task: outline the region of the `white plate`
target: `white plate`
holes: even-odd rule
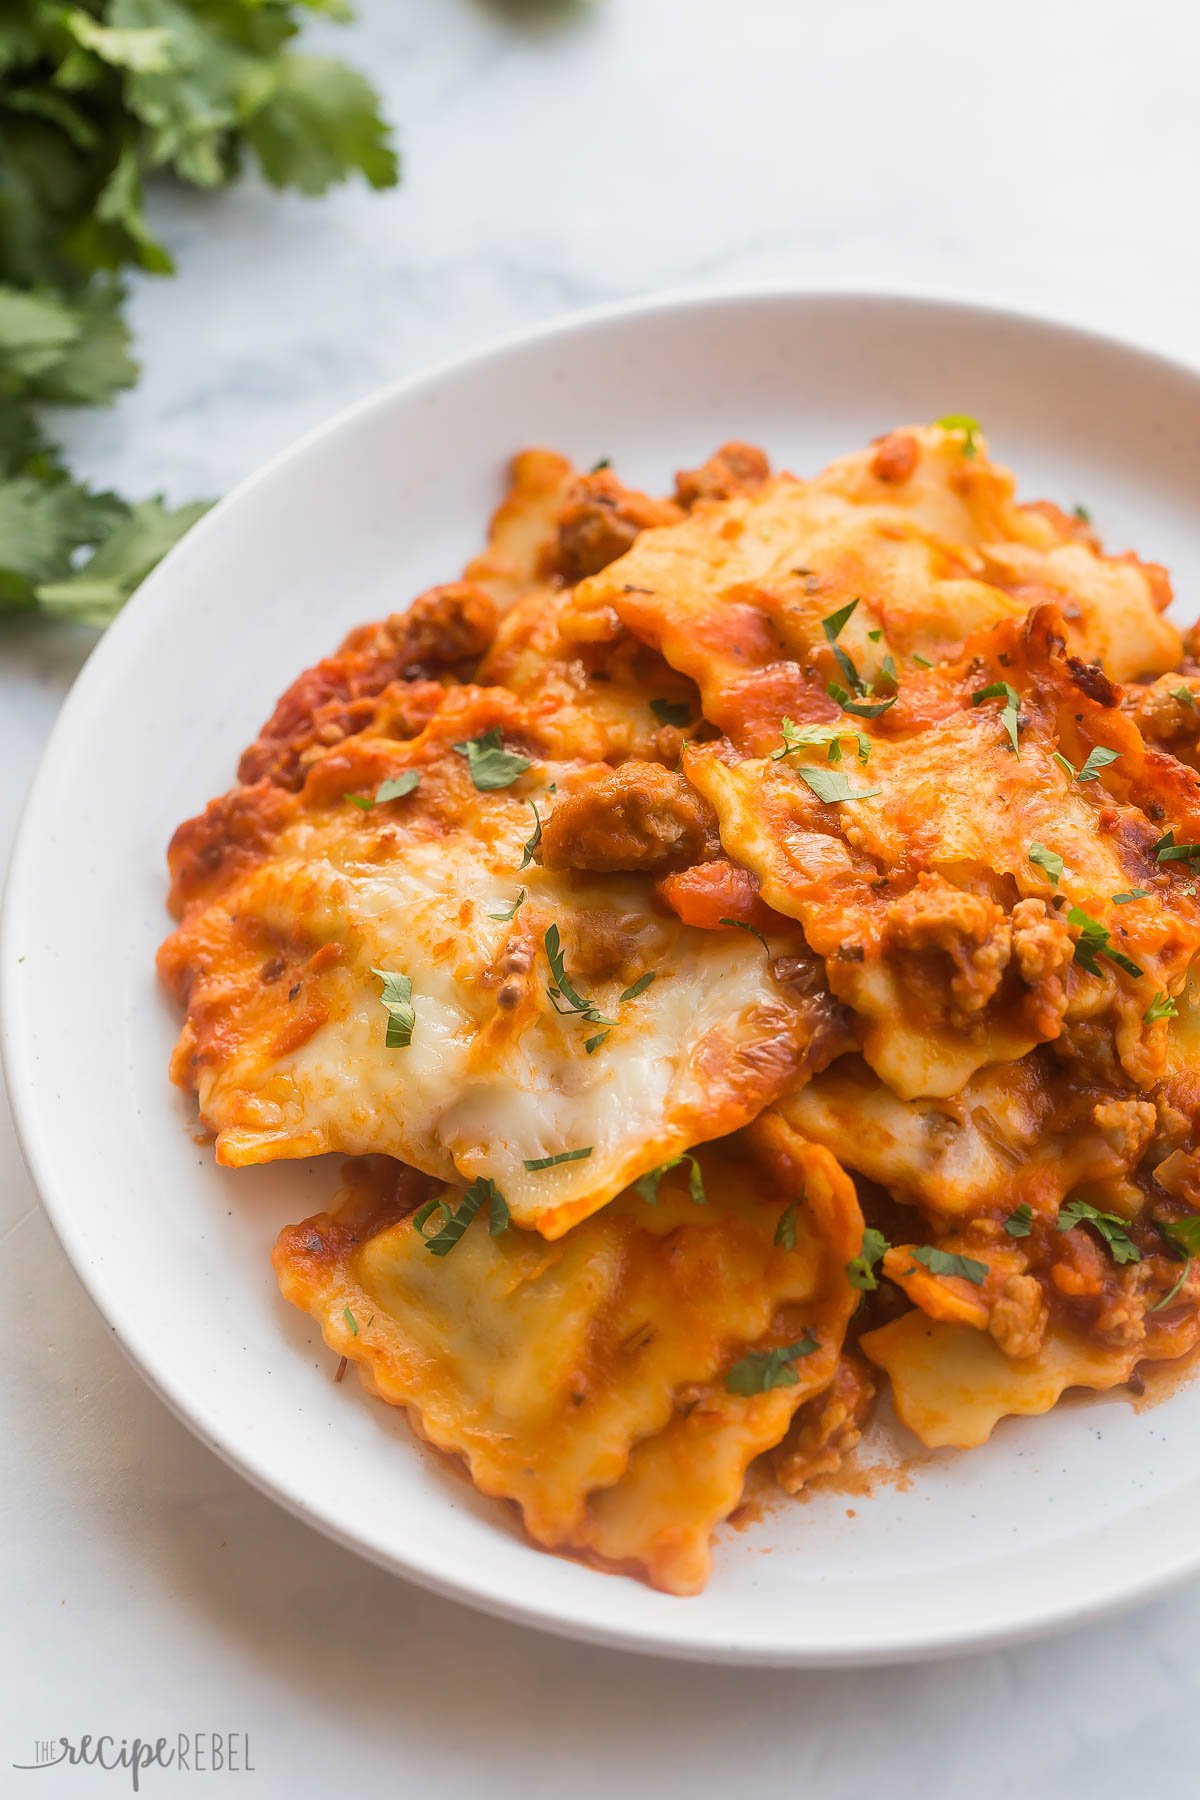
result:
[[[304,1319],[278,1299],[267,1256],[279,1226],[316,1210],[331,1192],[337,1161],[224,1173],[191,1137],[192,1106],[168,1086],[165,1066],[178,1021],[153,979],[153,951],[164,931],[164,850],[171,828],[230,782],[237,756],[288,681],[354,623],[396,608],[430,582],[451,577],[477,545],[510,451],[528,442],[555,444],[585,464],[610,453],[626,478],[656,487],[728,436],[746,436],[803,473],[895,424],[966,411],[985,421],[996,453],[1020,471],[1024,493],[1087,503],[1109,543],[1167,562],[1185,602],[1200,581],[1200,379],[1190,371],[1096,336],[1006,313],[947,303],[884,297],[760,294],[671,300],[570,320],[382,393],[297,445],[218,507],[152,577],[91,658],[62,713],[28,804],[8,891],[3,941],[5,1058],[22,1141],[47,1207],[74,1265],[131,1358],[177,1414],[234,1466],[302,1517],[388,1568],[500,1614],[610,1644],[719,1661],[827,1665],[929,1656],[1078,1621],[1171,1583],[1200,1564],[1200,1386],[1141,1414],[1114,1399],[1002,1426],[985,1450],[929,1457],[905,1486],[782,1506],[755,1528],[722,1534],[713,1581],[704,1596],[680,1601],[529,1548],[499,1506],[478,1498],[413,1442],[402,1418],[331,1377],[332,1360]]]

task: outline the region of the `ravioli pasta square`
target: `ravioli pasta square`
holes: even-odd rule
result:
[[[636,1567],[668,1592],[695,1592],[708,1576],[710,1532],[736,1506],[750,1459],[779,1442],[796,1410],[831,1381],[856,1295],[844,1273],[863,1231],[852,1185],[828,1153],[784,1131],[735,1151],[706,1147],[698,1156],[704,1199],[694,1199],[688,1170],[678,1167],[661,1178],[653,1201],[633,1189],[552,1244],[529,1232],[468,1229],[451,1257],[433,1256],[418,1213],[375,1229],[370,1219],[319,1216],[282,1233],[274,1260],[284,1295],[317,1319],[330,1347],[353,1362],[370,1390],[406,1409],[422,1437],[464,1459],[480,1491],[515,1501],[534,1540]],[[778,1359],[777,1384],[756,1393],[730,1391],[738,1364],[799,1343],[803,1353]],[[787,1205],[795,1208],[795,1231],[785,1248],[774,1241]]]
[[[521,1518],[532,1542],[688,1595],[706,1583],[717,1527],[738,1507],[751,1466],[784,1495],[843,1480],[883,1385],[902,1428],[930,1447],[977,1447],[1010,1417],[1036,1418],[1072,1389],[1119,1389],[1200,1342],[1200,633],[1174,629],[1166,570],[1130,552],[1111,552],[1083,512],[1023,499],[970,418],[896,429],[812,476],[776,472],[759,448],[732,439],[658,495],[539,447],[518,454],[482,551],[404,611],[352,631],[332,654],[294,679],[240,760],[238,784],[177,830],[169,852],[175,922],[158,965],[184,1016],[172,1064],[228,1167],[335,1152],[350,1157],[340,1204],[281,1233],[274,1258],[281,1289],[368,1387]]]

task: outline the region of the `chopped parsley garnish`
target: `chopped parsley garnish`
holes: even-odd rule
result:
[[[1185,1259],[1179,1274],[1169,1290],[1161,1299],[1147,1309],[1148,1313],[1155,1313],[1162,1310],[1169,1305],[1178,1293],[1187,1279],[1192,1265],[1193,1258],[1190,1254]]]
[[[490,1178],[479,1177],[467,1189],[459,1206],[451,1211],[441,1202],[447,1220],[435,1235],[425,1240],[425,1246],[433,1255],[444,1256],[453,1250],[476,1215],[486,1203],[489,1208],[489,1234],[497,1237],[509,1226],[509,1211],[506,1199]],[[424,1207],[417,1216],[422,1226],[428,1213]]]
[[[691,723],[693,715],[693,709],[687,701],[674,702],[660,697],[650,700],[650,710],[661,723],[671,726],[684,727]]]
[[[562,1015],[576,1014],[590,1023],[611,1027],[616,1022],[603,1016],[591,1001],[580,995],[570,982],[566,974],[559,930],[556,924],[552,924],[545,933],[544,941],[547,959],[556,984],[546,989],[556,1012]]]
[[[1114,905],[1123,905],[1151,897],[1149,891],[1138,888],[1133,888],[1125,892],[1113,896],[1112,900]]]
[[[766,1351],[751,1351],[730,1367],[725,1379],[725,1390],[733,1394],[752,1396],[777,1388],[798,1385],[799,1377],[794,1365],[795,1361],[816,1351],[820,1346],[810,1330],[801,1339],[792,1344]]]
[[[1190,708],[1195,709],[1196,703],[1193,693],[1186,685],[1182,684],[1169,690],[1170,696]]]
[[[1200,858],[1200,844],[1176,844],[1173,829],[1169,829],[1152,847],[1158,862],[1189,861]]]
[[[745,931],[757,938],[766,953],[770,955],[770,948],[764,935],[760,929],[750,923],[729,917],[721,917],[718,922],[722,925],[728,926]]]
[[[848,738],[856,741],[858,760],[865,765],[869,759],[870,741],[864,734],[856,730],[827,726],[798,726],[786,715],[781,722],[782,745],[771,753],[771,760],[781,760],[802,748],[827,746],[827,758],[830,763],[837,763],[841,757],[841,740]]]
[[[683,1152],[644,1174],[634,1184],[635,1190],[643,1200],[652,1205],[657,1203],[659,1186],[663,1177],[671,1170],[686,1162],[690,1166],[688,1175],[690,1198],[697,1204],[707,1204],[707,1195],[700,1164],[691,1152]]]
[[[1083,505],[1077,503],[1073,508],[1073,516],[1078,520],[1086,524],[1091,524],[1091,515],[1088,509]]]
[[[532,861],[536,852],[540,846],[542,837],[542,821],[535,803],[530,799],[529,804],[533,813],[535,821],[535,827],[533,833],[523,846],[523,856],[517,872],[524,870]]]
[[[859,598],[855,599],[821,621],[823,632],[846,681],[853,692],[861,694],[867,692],[866,685],[861,679],[851,658],[837,643],[838,637],[859,604]]]
[[[584,1045],[585,1053],[590,1056],[604,1043],[610,1034],[608,1029],[586,1040]]]
[[[487,914],[490,919],[500,922],[507,922],[513,920],[527,897],[526,891],[523,887],[519,892],[517,897],[509,909]]]
[[[1009,1235],[1015,1238],[1021,1238],[1029,1235],[1032,1227],[1033,1213],[1029,1203],[1022,1203],[1004,1220],[1004,1228]]]
[[[1090,974],[1098,976],[1102,973],[1096,959],[1103,955],[1135,979],[1143,976],[1143,969],[1122,952],[1111,948],[1111,933],[1098,921],[1077,906],[1072,906],[1066,914],[1066,923],[1080,929],[1080,935],[1075,945],[1074,958]]]
[[[913,1248],[912,1255],[915,1261],[921,1264],[933,1274],[955,1276],[963,1278],[977,1286],[983,1285],[989,1271],[987,1263],[956,1253],[946,1252],[930,1245]]]
[[[589,1146],[564,1152],[549,1157],[531,1160],[525,1159],[523,1165],[526,1171],[537,1172],[565,1164],[585,1160],[591,1156],[593,1147]]]
[[[416,1020],[415,1009],[411,1003],[412,983],[408,976],[373,967],[371,972],[384,983],[380,999],[388,1015],[385,1042],[387,1048],[406,1047],[410,1044]]]
[[[977,706],[987,699],[1003,697],[1005,704],[1001,713],[1001,722],[1010,741],[1012,749],[1019,759],[1019,715],[1020,699],[1014,688],[1006,682],[996,682],[974,691],[972,695],[973,704]]]
[[[798,765],[795,772],[824,804],[833,804],[873,797],[883,792],[882,788],[878,786],[862,789],[852,789],[846,776],[835,770]]]
[[[846,1265],[846,1276],[851,1286],[860,1291],[875,1291],[878,1287],[877,1266],[889,1247],[887,1239],[883,1233],[872,1227],[867,1227],[864,1231],[860,1254]]]
[[[782,1213],[777,1224],[773,1240],[775,1246],[790,1251],[796,1248],[797,1203],[793,1202]]]
[[[472,781],[477,790],[488,792],[509,787],[518,777],[532,766],[529,759],[503,749],[501,729],[497,726],[472,739],[454,743],[452,747],[456,753],[466,758]]]
[[[1065,1232],[1084,1224],[1091,1225],[1106,1244],[1115,1262],[1120,1265],[1139,1262],[1142,1254],[1127,1234],[1128,1221],[1118,1215],[1101,1211],[1084,1200],[1078,1199],[1066,1203],[1059,1211],[1056,1223],[1058,1231]]]
[[[1050,850],[1039,842],[1034,841],[1030,844],[1028,853],[1029,861],[1043,870],[1053,886],[1057,886],[1063,873],[1064,861],[1061,855]]]
[[[1150,1006],[1143,1016],[1144,1022],[1149,1024],[1162,1020],[1178,1017],[1177,1007],[1174,999],[1164,992],[1156,992]]]
[[[1083,765],[1078,771],[1065,755],[1058,751],[1052,752],[1052,757],[1070,778],[1081,784],[1096,780],[1101,769],[1119,759],[1120,753],[1103,746],[1095,746],[1089,753]]]
[[[878,627],[868,631],[867,636],[870,641],[877,643],[883,638],[883,627]]]
[[[403,797],[413,792],[419,785],[421,777],[417,770],[408,770],[396,777],[387,779],[377,788],[372,796],[362,795],[346,795],[352,804],[364,811],[392,800]]]
[[[1200,1254],[1200,1214],[1193,1214],[1180,1219],[1166,1222],[1157,1222],[1159,1230],[1169,1238],[1173,1244],[1190,1257]]]
[[[1200,1251],[1200,1215],[1191,1215],[1181,1219],[1170,1221],[1155,1221],[1159,1230],[1183,1257],[1183,1265],[1177,1278],[1166,1294],[1147,1310],[1153,1313],[1164,1309],[1175,1297],[1189,1276],[1193,1260]]]
[[[348,1306],[343,1309],[343,1317],[348,1328],[353,1336],[358,1336],[358,1327],[357,1322],[351,1309]]]
[[[897,698],[894,694],[878,702],[870,702],[854,700],[846,689],[834,682],[829,682],[827,689],[828,693],[845,713],[868,719],[874,719],[894,705]]]
[[[589,470],[589,474],[594,474],[611,468],[612,464],[611,458],[607,456],[602,456],[593,464]]]
[[[932,669],[935,665],[933,661],[917,653],[913,653],[911,660],[918,666],[923,669]]]
[[[415,1230],[424,1235],[424,1226],[433,1213],[440,1209],[447,1220],[452,1216],[452,1210],[443,1199],[434,1198],[423,1204],[413,1215],[413,1225]]]
[[[657,971],[649,971],[636,980],[633,984],[620,994],[619,1001],[624,1002],[635,998],[648,989],[656,979]]]
[[[945,430],[964,433],[963,456],[972,459],[977,453],[977,439],[982,430],[980,423],[970,415],[949,414],[938,420],[938,425]]]

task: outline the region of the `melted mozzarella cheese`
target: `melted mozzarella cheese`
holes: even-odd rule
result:
[[[359,738],[321,762],[262,850],[214,893],[203,888],[161,955],[163,967],[190,1010],[174,1073],[198,1091],[202,1117],[217,1134],[218,1159],[233,1166],[329,1151],[390,1154],[444,1180],[491,1178],[519,1220],[555,1237],[641,1174],[698,1142],[737,1129],[795,1080],[810,1033],[804,1001],[776,980],[764,946],[749,934],[696,932],[655,901],[649,877],[554,873],[521,863],[539,809],[555,804],[549,786],[570,783],[575,765],[542,760],[508,788],[479,793],[453,746],[500,722],[511,735],[526,727],[525,714],[509,696],[461,688],[420,738],[404,745]],[[409,978],[415,1023],[406,1046],[389,1048],[379,970]],[[410,769],[422,777],[416,792],[363,812],[346,798]],[[558,931],[568,981],[589,1015],[560,992],[546,943]],[[524,1165],[585,1150],[588,1156],[534,1171]],[[649,975],[642,992],[621,997]]]

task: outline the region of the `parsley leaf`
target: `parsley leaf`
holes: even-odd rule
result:
[[[1020,697],[1008,682],[996,682],[974,691],[972,695],[973,704],[977,706],[987,699],[1000,697],[1006,701],[1001,714],[1001,722],[1010,741],[1012,749],[1019,759],[1019,717]]]
[[[1200,1252],[1200,1215],[1192,1215],[1171,1221],[1155,1221],[1159,1230],[1183,1257],[1183,1265],[1177,1278],[1168,1291],[1147,1311],[1154,1313],[1165,1309],[1176,1296],[1189,1276],[1193,1261]]]
[[[1144,1023],[1152,1023],[1162,1020],[1178,1017],[1177,1007],[1174,999],[1164,992],[1156,992],[1150,1006],[1143,1016]]]
[[[796,773],[823,803],[834,804],[877,796],[884,790],[878,786],[862,789],[852,788],[846,776],[836,771],[803,765],[797,765]]]
[[[1195,709],[1196,703],[1192,690],[1183,683],[1169,690],[1171,697],[1190,708]]]
[[[816,1351],[820,1346],[810,1330],[792,1344],[766,1351],[751,1351],[731,1366],[726,1375],[724,1387],[731,1394],[753,1396],[776,1388],[794,1386],[800,1381],[794,1362]]]
[[[1074,959],[1090,974],[1098,976],[1102,973],[1096,959],[1103,955],[1135,979],[1143,976],[1143,969],[1122,952],[1110,948],[1111,933],[1098,921],[1077,906],[1072,906],[1066,914],[1066,923],[1079,928],[1080,934],[1075,946]]]
[[[1083,766],[1077,771],[1074,766],[1061,752],[1053,752],[1052,757],[1066,773],[1078,783],[1083,784],[1097,779],[1101,769],[1118,760],[1121,753],[1102,746],[1095,746],[1089,753]]]
[[[497,922],[508,922],[514,918],[527,897],[526,891],[523,887],[509,909],[490,913],[486,916]]]
[[[592,1155],[593,1147],[587,1146],[582,1148],[563,1152],[549,1157],[531,1160],[525,1159],[523,1165],[526,1171],[535,1172],[551,1168],[563,1164],[586,1160]]]
[[[662,724],[684,728],[692,722],[693,710],[690,704],[685,701],[675,702],[660,698],[650,700],[650,710]]]
[[[351,1333],[355,1336],[359,1334],[357,1322],[353,1313],[349,1306],[343,1308],[343,1317],[347,1326]]]
[[[646,1203],[653,1205],[657,1203],[659,1186],[665,1174],[686,1162],[689,1166],[689,1190],[691,1198],[695,1204],[707,1204],[707,1196],[701,1167],[693,1153],[683,1152],[668,1160],[645,1174],[633,1183],[635,1190]]]
[[[540,846],[542,837],[542,821],[535,803],[531,800],[527,801],[534,815],[535,825],[533,833],[523,846],[523,855],[522,860],[518,867],[518,872],[523,871],[533,860],[535,854]]]
[[[545,933],[544,942],[547,958],[555,983],[546,990],[556,1011],[561,1015],[577,1014],[588,1022],[611,1027],[616,1022],[601,1015],[593,1003],[578,994],[566,975],[560,933],[556,924],[552,924]],[[559,1000],[565,1001],[566,1005],[560,1005]]]
[[[1176,844],[1173,829],[1169,829],[1152,847],[1158,862],[1189,861],[1200,858],[1200,844]]]
[[[1091,515],[1087,508],[1081,504],[1077,503],[1072,509],[1073,515],[1077,520],[1086,524],[1091,524]]]
[[[828,746],[828,761],[834,763],[840,760],[840,742],[847,737],[855,741],[859,763],[867,764],[870,752],[870,741],[861,731],[828,726],[798,726],[786,715],[781,721],[782,745],[771,753],[771,760],[781,760],[802,748]]]
[[[774,1246],[790,1251],[796,1248],[797,1203],[793,1202],[782,1213],[777,1224],[773,1239]]]
[[[21,0],[0,10],[0,555],[0,612],[35,609],[98,627],[108,622],[161,557],[205,509],[201,503],[170,510],[156,497],[129,504],[73,481],[40,433],[33,409],[46,404],[102,405],[136,378],[122,315],[125,295],[113,272],[128,264],[160,276],[174,266],[146,222],[143,178],[159,169],[206,191],[231,184],[253,151],[269,181],[314,194],[357,169],[376,187],[394,184],[398,170],[375,95],[363,78],[330,58],[299,53],[294,44],[302,14],[321,11],[330,21],[350,16],[342,0],[88,0],[79,5]]]
[[[1103,1212],[1081,1199],[1067,1202],[1060,1210],[1056,1222],[1058,1231],[1067,1232],[1083,1224],[1091,1225],[1107,1245],[1115,1262],[1120,1265],[1139,1262],[1142,1254],[1127,1234],[1128,1221],[1115,1214]]]
[[[983,429],[978,421],[969,415],[949,414],[936,421],[943,430],[964,433],[963,456],[972,459],[977,453],[977,438]]]
[[[619,1002],[624,1002],[635,998],[648,989],[657,977],[657,971],[649,971],[643,975],[619,995]]]
[[[853,692],[866,693],[866,685],[861,679],[851,658],[837,643],[838,637],[859,604],[858,597],[821,621],[824,635],[845,678]]]
[[[355,795],[346,795],[351,803],[363,810],[368,810],[392,800],[403,797],[411,793],[419,786],[421,778],[420,773],[414,770],[407,770],[397,777],[389,778],[380,784],[373,796]]]
[[[584,1045],[585,1053],[590,1056],[604,1043],[610,1034],[608,1029],[586,1040]]]
[[[1149,898],[1149,891],[1138,888],[1134,888],[1128,891],[1112,896],[1113,905],[1122,905]]]
[[[1179,1292],[1190,1274],[1193,1259],[1190,1255],[1185,1258],[1179,1274],[1171,1287],[1161,1299],[1147,1309],[1148,1313],[1156,1313],[1166,1308]]]
[[[878,702],[855,701],[846,689],[834,682],[830,682],[827,687],[827,691],[843,711],[849,714],[870,720],[879,716],[895,704],[897,696],[894,694]]]
[[[911,660],[919,667],[926,670],[931,669],[935,666],[933,661],[917,653],[913,653]]]
[[[490,1178],[478,1177],[467,1190],[458,1208],[448,1211],[443,1203],[443,1211],[447,1213],[446,1221],[438,1232],[425,1240],[425,1248],[439,1257],[449,1254],[456,1246],[472,1221],[486,1203],[489,1208],[489,1234],[496,1237],[508,1228],[510,1215],[506,1199]]]
[[[406,1047],[410,1044],[416,1020],[415,1010],[411,1003],[412,983],[408,976],[373,967],[371,971],[384,983],[381,1001],[388,1014],[385,1044],[387,1048]]]
[[[719,924],[743,930],[757,938],[767,955],[771,955],[770,947],[764,935],[760,929],[750,923],[729,917],[723,917],[718,920]]]
[[[433,1213],[440,1209],[447,1220],[452,1216],[452,1210],[445,1201],[438,1198],[434,1198],[425,1203],[414,1213],[412,1221],[415,1230],[424,1235],[424,1226]]]
[[[912,1254],[914,1260],[936,1275],[945,1275],[961,1277],[977,1286],[983,1285],[989,1271],[987,1263],[956,1253],[950,1253],[931,1246],[921,1246],[913,1249]]]
[[[860,1291],[875,1291],[878,1287],[877,1266],[889,1247],[887,1239],[883,1233],[872,1227],[867,1227],[864,1231],[860,1254],[846,1265],[846,1275],[851,1286]]]
[[[472,781],[477,790],[486,792],[495,791],[508,787],[523,773],[532,766],[530,760],[518,754],[503,750],[501,728],[496,726],[472,739],[453,743],[452,749],[467,760]]]
[[[1179,1219],[1165,1222],[1158,1222],[1158,1227],[1171,1241],[1177,1247],[1190,1257],[1200,1255],[1200,1214],[1192,1214]]]
[[[1004,1220],[1004,1228],[1009,1235],[1015,1238],[1021,1238],[1029,1235],[1032,1228],[1033,1212],[1029,1203],[1022,1203]]]
[[[1030,862],[1042,868],[1052,885],[1057,887],[1063,873],[1064,861],[1061,855],[1050,850],[1039,842],[1034,841],[1029,846],[1028,857]]]

